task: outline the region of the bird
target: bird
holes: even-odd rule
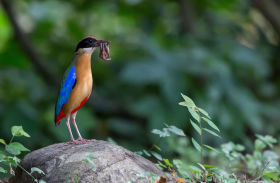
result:
[[[63,118],[66,118],[66,123],[71,139],[68,143],[73,144],[82,144],[88,142],[89,140],[83,138],[80,133],[76,123],[76,116],[78,111],[86,102],[91,95],[93,83],[91,65],[91,59],[92,53],[97,49],[95,48],[100,47],[100,52],[99,57],[106,61],[107,60],[111,60],[109,50],[109,41],[100,40],[95,36],[87,36],[78,42],[76,47],[74,56],[70,65],[65,71],[56,102],[55,109],[55,117],[54,121],[56,126],[58,126]],[[74,138],[71,129],[70,122],[70,117],[72,120],[72,122],[76,130],[78,137],[77,141]]]

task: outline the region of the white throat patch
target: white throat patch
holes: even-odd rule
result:
[[[90,47],[88,48],[82,48],[82,51],[85,52],[92,52],[96,49],[94,47]]]

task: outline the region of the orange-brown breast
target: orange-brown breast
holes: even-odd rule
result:
[[[75,61],[76,83],[72,91],[71,92],[68,102],[63,105],[62,109],[65,114],[71,114],[76,108],[81,107],[81,103],[85,104],[84,103],[84,100],[90,96],[92,89],[93,82],[92,78],[91,65],[91,53],[85,53],[87,52],[84,53],[76,56]]]

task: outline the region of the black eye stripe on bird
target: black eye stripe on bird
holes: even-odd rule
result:
[[[85,103],[89,97],[91,93],[92,89],[92,83],[91,60],[91,56],[95,49],[95,47],[100,47],[100,52],[99,57],[105,60],[110,60],[109,47],[109,41],[98,40],[96,37],[91,36],[83,39],[79,42],[76,48],[76,53],[74,58],[71,64],[64,74],[64,78],[62,82],[58,98],[56,103],[55,110],[55,125],[58,126],[61,120],[66,117],[66,122],[71,139],[70,143],[78,144],[85,143],[89,140],[83,139],[80,133],[76,124],[76,116],[77,112]],[[72,116],[72,121],[79,137],[75,140],[72,133],[69,121]]]

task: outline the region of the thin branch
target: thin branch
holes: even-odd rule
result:
[[[280,38],[280,19],[279,21],[280,13],[280,8],[279,3],[274,2],[276,1],[268,0],[251,0],[253,5],[261,12],[266,19],[270,22],[273,27],[275,31],[278,35]]]
[[[193,19],[192,14],[191,10],[192,12],[191,4],[192,6],[191,0],[177,0],[179,8],[180,8],[180,12],[181,18],[183,22],[183,24],[184,32],[187,33],[191,32],[193,28],[193,26],[192,21],[193,23],[192,17]]]
[[[10,4],[11,3],[6,0],[0,0],[1,3],[11,23],[11,27],[12,26],[16,37],[19,42],[19,43],[27,57],[29,58],[37,72],[41,75],[46,82],[53,85],[58,85],[58,81],[55,78],[53,74],[47,68],[42,62],[39,56],[34,50],[31,45],[30,42],[19,26],[16,20],[14,12]]]

